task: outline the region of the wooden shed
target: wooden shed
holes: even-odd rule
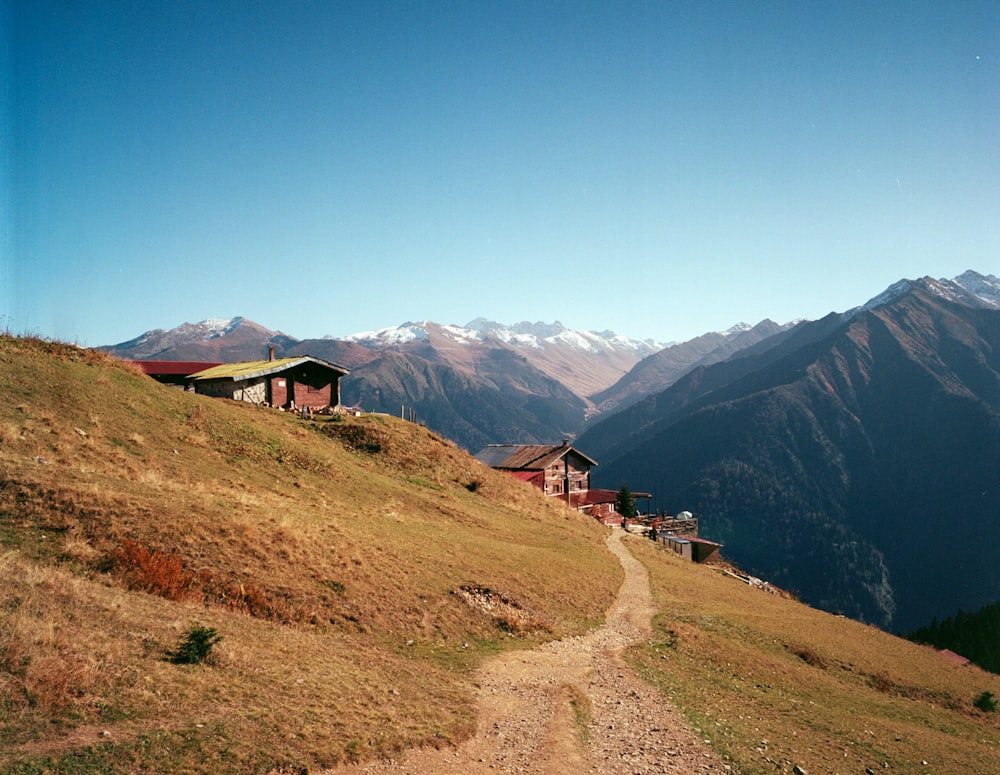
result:
[[[189,377],[196,393],[288,409],[324,410],[338,406],[340,402],[340,378],[348,374],[348,369],[312,356],[304,355],[282,358],[219,365],[193,374]]]
[[[667,548],[684,557],[695,562],[700,563],[716,558],[722,545],[702,538],[691,536],[681,536],[669,533],[663,533],[658,536],[658,540]]]

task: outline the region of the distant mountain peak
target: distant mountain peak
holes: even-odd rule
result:
[[[404,344],[418,340],[425,340],[429,338],[426,321],[421,323],[407,322],[397,326],[392,326],[374,330],[355,333],[341,338],[344,341],[352,342],[373,347],[385,347]]]
[[[1000,308],[1000,279],[993,275],[983,275],[970,269],[952,279],[936,279],[926,276],[917,280],[901,279],[864,304],[845,313],[845,318],[850,318],[862,311],[870,310],[895,301],[915,289],[920,288],[941,298],[975,307]]]
[[[734,325],[722,332],[722,336],[728,337],[744,333],[751,330],[754,327],[744,322],[741,322]]]
[[[952,283],[959,286],[982,302],[986,306],[1000,308],[1000,278],[993,275],[984,275],[968,270],[953,279]]]

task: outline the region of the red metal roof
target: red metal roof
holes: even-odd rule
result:
[[[943,649],[938,652],[944,657],[950,661],[960,665],[964,665],[969,664],[970,660],[948,649]]]
[[[163,375],[180,376],[187,376],[222,364],[218,362],[176,361],[146,360],[135,360],[131,362],[138,366],[149,376]]]
[[[600,504],[611,503],[615,503],[617,498],[617,491],[601,489],[591,489],[580,491],[574,491],[570,493],[570,505],[576,508],[580,508]]]

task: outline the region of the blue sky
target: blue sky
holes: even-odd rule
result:
[[[1,227],[0,322],[7,329],[96,346],[124,341],[147,330],[237,314],[296,337],[339,336],[414,320],[461,324],[480,316],[509,323],[539,320],[642,338],[681,340],[742,321],[810,319],[861,304],[901,277],[952,277],[967,269],[1000,275],[1000,4],[993,2],[452,2],[81,2],[0,0]]]

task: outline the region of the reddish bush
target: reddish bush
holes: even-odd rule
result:
[[[148,592],[175,601],[184,599],[192,593],[197,584],[195,576],[187,571],[179,557],[174,553],[160,549],[147,547],[135,541],[125,538],[113,557],[115,565],[123,576],[129,588]]]

